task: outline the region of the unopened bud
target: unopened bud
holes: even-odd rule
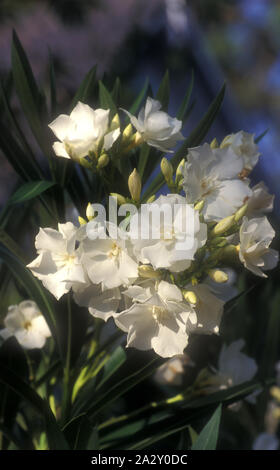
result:
[[[100,169],[106,167],[108,165],[109,161],[110,160],[108,155],[105,153],[103,153],[99,158],[97,164],[97,169]]]
[[[161,170],[166,182],[169,184],[172,183],[173,175],[173,167],[171,163],[164,157],[161,161]]]
[[[233,225],[235,221],[235,216],[234,215],[226,217],[216,224],[217,225],[213,228],[212,233],[214,235],[221,235],[228,231]]]
[[[130,175],[128,179],[128,186],[131,196],[132,200],[138,202],[140,199],[142,186],[141,182],[141,178],[139,174],[135,168],[132,173]]]
[[[183,290],[182,293],[185,300],[190,303],[194,305],[197,303],[197,297],[195,293],[193,291]]]
[[[127,202],[125,197],[117,193],[110,193],[110,197],[111,196],[117,199],[117,204],[119,205],[126,204],[126,202]]]
[[[91,203],[88,203],[86,211],[86,216],[89,221],[93,219],[95,217],[95,213],[94,211]]]
[[[204,202],[205,204],[204,200],[202,200],[198,202],[194,207],[194,209],[200,212],[203,208],[204,206]]]
[[[123,131],[122,136],[123,134],[123,141],[130,141],[131,138],[133,134],[133,128],[131,123],[129,123],[125,128]]]
[[[215,149],[219,147],[219,146],[218,142],[216,138],[215,138],[211,141],[210,145],[211,149]]]
[[[221,270],[217,269],[212,269],[208,271],[208,275],[209,275],[211,279],[217,283],[223,283],[227,282],[229,278],[228,275],[228,274]]]
[[[235,214],[235,222],[237,222],[243,218],[243,217],[246,213],[248,208],[248,204],[244,204]]]
[[[270,388],[270,392],[271,396],[277,400],[279,403],[280,401],[280,388],[276,386],[274,386]]]
[[[78,220],[81,226],[87,224],[87,221],[82,217],[80,216],[79,215]]]
[[[220,148],[224,148],[229,146],[231,143],[232,137],[233,136],[229,135],[225,137],[220,145]]]
[[[156,197],[157,196],[153,195],[151,196],[149,197],[151,198],[147,198],[149,199],[145,202],[149,204],[150,203],[154,202],[156,198]]]
[[[140,277],[145,278],[158,279],[161,277],[161,273],[159,271],[155,271],[151,266],[147,265],[142,265],[138,267],[138,273]]]
[[[114,130],[120,127],[120,121],[118,113],[116,113],[111,122],[110,130]]]
[[[185,159],[183,158],[180,162],[177,168],[176,173],[175,183],[178,184],[181,180],[183,177],[183,171],[185,163]]]

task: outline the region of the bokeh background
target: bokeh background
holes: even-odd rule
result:
[[[175,115],[193,71],[195,79],[192,110],[183,132],[186,136],[200,119],[225,80],[227,85],[226,97],[219,115],[207,137],[208,142],[215,137],[220,141],[225,135],[242,129],[258,136],[268,131],[259,143],[262,157],[252,176],[253,182],[264,181],[275,196],[275,209],[271,221],[278,234],[280,225],[280,53],[280,1],[276,0],[26,0],[1,0],[0,5],[0,74],[2,79],[9,80],[12,29],[15,29],[25,49],[38,82],[47,89],[49,78],[49,54],[54,59],[59,102],[62,108],[70,102],[85,74],[96,63],[99,77],[106,75],[108,80],[120,77],[124,92],[124,100],[129,103],[148,77],[155,92],[167,68],[170,72],[171,86],[170,114]],[[279,270],[275,270],[266,281],[258,281],[249,273],[238,281],[240,291],[249,287],[250,293],[225,313],[222,326],[223,338],[228,341],[246,338],[246,352],[257,360],[262,374],[273,374],[275,362],[280,356],[280,344],[276,356],[266,359],[268,335],[275,333],[275,324],[279,326]],[[224,416],[224,430],[220,443],[221,448],[250,448],[256,435],[263,431],[265,410],[269,396],[268,392],[260,396],[257,408],[244,408],[238,416],[230,413]],[[222,341],[218,338],[195,338],[191,341],[190,354],[199,368],[215,361]],[[0,206],[4,205],[17,183],[17,177],[4,157],[0,155]],[[154,399],[155,389],[150,382],[144,393],[142,388],[126,397],[126,406],[133,408]],[[13,105],[20,119],[20,109],[15,99]],[[194,369],[186,380],[191,381],[195,375]],[[277,236],[274,246],[280,245]]]

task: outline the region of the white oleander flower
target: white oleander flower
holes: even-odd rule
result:
[[[193,331],[196,325],[196,315],[190,304],[184,301],[181,291],[178,287],[165,281],[154,283],[150,281],[146,281],[140,286],[131,286],[123,293],[132,298],[133,304],[130,308],[120,313],[115,315],[115,322],[118,327],[127,333],[127,347],[134,347],[141,350],[148,350],[153,349],[159,355],[163,357],[171,357],[175,355],[182,354],[187,345],[190,332]]]
[[[63,295],[70,291],[71,287],[86,283],[86,279],[83,267],[80,262],[80,247],[76,248],[76,244],[79,240],[80,230],[70,222],[63,224],[58,224],[58,231],[51,228],[41,228],[35,240],[35,245],[39,256],[27,266],[32,272],[34,276],[41,280],[44,286],[58,299]]]
[[[254,441],[253,446],[253,450],[278,450],[279,446],[279,440],[276,436],[275,434],[271,434],[267,432],[263,432],[258,435]]]
[[[268,189],[262,181],[256,185],[252,187],[252,193],[251,197],[247,200],[248,207],[246,212],[246,216],[250,217],[250,218],[262,215],[262,214],[271,212],[273,209],[273,205],[275,196],[268,193]]]
[[[82,243],[82,252],[81,261],[86,271],[88,276],[92,283],[97,284],[101,283],[102,290],[115,288],[124,285],[129,285],[137,279],[138,275],[138,264],[135,260],[132,251],[131,243],[126,232],[109,222],[107,226],[111,232],[115,234],[113,238],[105,233],[103,227],[102,228],[92,220],[88,225],[87,231],[89,238],[84,239]],[[102,237],[99,236],[102,232]]]
[[[238,290],[235,285],[237,278],[237,274],[233,269],[229,268],[223,268],[223,272],[224,271],[228,277],[227,281],[222,283],[218,283],[213,280],[209,277],[205,280],[205,284],[207,284],[213,294],[223,301],[226,302],[238,295]]]
[[[194,286],[192,285],[188,285],[185,287],[186,291],[189,291],[194,293],[196,297],[197,301],[193,306],[197,316],[196,332],[202,334],[219,334],[219,328],[223,312],[224,304],[225,302],[212,293],[209,286],[205,284],[201,283]]]
[[[158,368],[155,374],[154,378],[157,383],[164,385],[168,385],[177,386],[181,385],[183,381],[183,377],[187,366],[194,366],[194,364],[186,353],[182,355],[175,356],[168,360]]]
[[[124,110],[129,116],[132,124],[134,126],[141,136],[143,141],[147,142],[151,146],[155,147],[165,152],[169,152],[171,148],[175,146],[177,141],[184,140],[184,138],[180,131],[182,127],[182,121],[179,120],[170,116],[165,112],[161,110],[161,103],[158,101],[148,97],[145,106],[140,111],[137,118],[129,113],[128,111]]]
[[[194,258],[195,253],[206,243],[207,237],[207,225],[199,221],[199,212],[194,210],[193,206],[186,204],[185,198],[179,195],[169,194],[166,196],[161,196],[154,202],[141,207],[140,211],[131,218],[130,227],[130,233],[136,257],[144,264],[152,264],[154,269],[162,268],[166,268],[173,272],[179,272],[188,268]]]
[[[269,248],[271,242],[275,235],[275,232],[265,216],[263,217],[255,218],[248,220],[248,218],[244,217],[240,230],[240,241],[239,256],[240,260],[245,266],[248,269],[258,276],[267,277],[267,275],[263,273],[263,270],[273,269],[278,263],[278,253],[276,250]]]
[[[74,291],[74,299],[77,304],[81,306],[87,307],[90,314],[105,321],[106,321],[116,313],[119,306],[121,299],[121,295],[120,290],[121,289],[117,288],[102,290],[101,285],[90,284],[86,287],[81,286]]]
[[[221,148],[228,146],[230,146],[238,156],[242,157],[244,163],[243,167],[247,170],[251,171],[257,163],[260,155],[258,147],[255,143],[254,139],[255,135],[242,131],[237,132],[237,133],[226,136],[221,144]]]
[[[63,114],[57,117],[49,126],[59,140],[53,144],[53,148],[56,155],[65,158],[71,158],[78,161],[89,154],[89,152],[96,152],[102,140],[104,139],[103,146],[104,150],[109,150],[120,134],[120,128],[110,131],[109,124],[109,116],[110,110],[100,109],[93,110],[89,105],[78,102],[69,116]]]
[[[0,330],[0,335],[3,339],[7,339],[13,335],[23,347],[27,349],[41,348],[45,345],[46,339],[51,336],[51,333],[44,317],[35,302],[29,300],[21,302],[17,305],[13,305],[9,307],[8,312],[4,320],[5,329]]]
[[[212,369],[215,374],[209,381],[209,386],[207,389],[208,394],[220,390],[229,388],[251,380],[252,380],[257,371],[258,367],[254,359],[241,352],[245,344],[244,339],[240,339],[233,342],[227,346],[224,344],[220,352],[218,363],[218,370]],[[251,403],[256,403],[256,396],[259,392],[257,391],[246,397],[245,400]],[[237,402],[229,406],[233,411],[237,411],[240,407],[241,402]]]
[[[195,203],[203,199],[204,203],[201,213],[204,215],[206,221],[218,221],[233,214],[251,195],[251,190],[248,185],[248,181],[240,180],[238,176],[243,167],[243,161],[241,157],[236,154],[230,146],[220,149],[221,148],[212,149],[208,143],[195,148],[189,149],[188,158],[183,171],[184,176],[183,183],[183,188],[186,194],[186,199],[188,203]]]

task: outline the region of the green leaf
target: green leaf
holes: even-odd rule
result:
[[[121,92],[121,82],[118,76],[115,81],[114,86],[112,92],[112,98],[115,104],[116,103],[118,105],[120,100]]]
[[[100,79],[99,84],[99,99],[101,108],[108,109],[110,109],[110,113],[111,117],[115,115],[117,113],[117,109],[112,97],[112,96],[105,86]]]
[[[23,48],[14,30],[13,34],[12,53],[12,65],[14,84],[25,115],[29,123],[33,133],[38,143],[46,155],[49,155],[49,150],[46,145],[45,138],[42,125],[41,114],[43,106],[42,97],[37,86],[33,73]]]
[[[129,112],[133,115],[135,115],[137,112],[142,102],[146,95],[149,85],[149,81],[146,77],[145,82],[143,88],[142,88],[137,97],[130,108],[129,107]],[[127,118],[128,120],[130,119],[128,118]]]
[[[222,407],[220,404],[218,407],[195,441],[192,447],[192,450],[215,450],[217,445],[221,415]]]
[[[177,114],[176,118],[182,121],[185,119],[189,103],[193,88],[194,82],[194,71],[192,70],[191,74],[191,78],[190,83],[187,89],[184,97],[180,107]]]
[[[139,370],[133,373],[124,379],[123,379],[117,384],[113,386],[106,391],[97,393],[93,404],[87,412],[87,413],[91,418],[100,412],[100,411],[125,393],[136,385],[150,376],[162,363],[162,359],[154,359],[149,363]]]
[[[170,160],[175,170],[181,159],[187,155],[188,148],[198,146],[202,141],[206,135],[219,111],[224,98],[225,90],[225,84],[223,86],[196,128],[195,128],[184,142],[180,148]],[[144,194],[142,200],[144,201],[157,192],[165,182],[165,180],[160,172],[150,185]]]
[[[85,77],[77,91],[72,101],[70,109],[72,110],[76,105],[79,101],[86,103],[89,101],[93,94],[96,84],[96,75],[97,67],[95,64],[95,66],[91,68]]]
[[[64,427],[63,431],[70,445],[71,449],[76,450],[98,450],[99,448],[98,432],[97,427],[92,425],[91,423],[85,415],[86,414],[82,414],[73,419]]]
[[[49,445],[52,450],[69,450],[69,447],[57,423],[55,418],[46,401],[41,398],[32,388],[11,370],[2,364],[0,362],[0,382],[7,386],[17,394],[24,400],[28,402],[44,419]]]
[[[142,180],[143,178],[143,177],[147,163],[149,156],[151,148],[150,146],[145,143],[143,143],[143,144],[141,147],[138,164],[138,172],[141,178]]]
[[[38,178],[42,178],[42,172],[40,167],[38,163],[35,158],[31,148],[27,141],[25,136],[19,125],[17,120],[10,106],[4,87],[2,83],[0,83],[0,88],[1,96],[4,107],[4,109],[12,127],[14,130],[20,143],[24,153],[24,158],[22,163],[24,164],[25,168],[29,175],[29,177],[32,177],[32,174],[37,175]],[[12,134],[10,132],[10,138],[12,138]],[[16,158],[17,154],[13,156]]]
[[[57,184],[51,181],[46,181],[42,180],[40,181],[34,181],[26,183],[19,188],[11,197],[8,202],[10,204],[15,204],[24,202],[32,199],[38,196],[47,190]]]
[[[255,139],[255,143],[258,144],[263,138],[267,133],[269,130],[269,128],[266,129],[266,130],[257,137]]]
[[[169,110],[168,109],[169,100],[170,94],[170,83],[169,74],[168,70],[167,70],[160,84],[158,91],[156,95],[156,99],[162,104],[162,109],[165,111]]]
[[[114,351],[112,355],[109,360],[105,363],[103,377],[99,384],[97,385],[96,390],[97,390],[103,386],[106,382],[121,366],[126,360],[126,354],[124,350],[121,346],[118,346]]]
[[[197,440],[198,436],[197,432],[191,427],[193,426],[188,426],[188,428],[191,440],[192,445],[194,445],[195,441]]]

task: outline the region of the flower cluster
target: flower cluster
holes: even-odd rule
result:
[[[166,158],[162,159],[161,169],[170,193],[151,198],[141,205],[141,177],[135,169],[128,179],[129,200],[120,194],[115,195],[119,204],[129,202],[129,208],[120,212],[122,223],[117,225],[116,221],[100,219],[90,204],[87,210],[87,220],[80,218],[79,228],[69,222],[58,225],[58,229],[41,228],[35,243],[38,256],[29,266],[32,272],[57,299],[72,289],[76,303],[87,307],[91,315],[106,320],[112,317],[118,327],[127,334],[127,345],[142,350],[152,349],[163,358],[183,354],[192,332],[203,334],[218,333],[224,305],[234,287],[228,273],[228,267],[242,265],[256,275],[266,277],[265,271],[276,267],[279,253],[269,247],[275,232],[264,214],[272,209],[273,199],[262,182],[251,188],[249,175],[259,158],[258,148],[251,134],[241,131],[225,138],[219,146],[217,141],[191,149],[177,167],[175,181],[173,165]],[[171,152],[177,141],[184,139],[181,133],[182,122],[162,111],[158,101],[149,98],[137,118],[126,111],[132,123],[122,130],[118,114],[110,120],[110,110],[94,109],[79,102],[69,116],[61,115],[49,126],[61,142],[55,142],[53,147],[57,156],[73,159],[97,172],[114,160],[116,152],[126,153],[145,143],[163,152]]]

